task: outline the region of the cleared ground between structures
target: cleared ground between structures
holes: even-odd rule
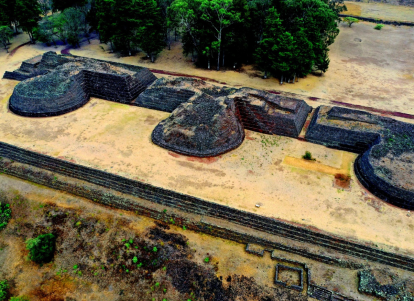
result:
[[[275,218],[318,228],[324,231],[354,239],[368,241],[381,245],[394,246],[414,254],[414,244],[411,233],[414,228],[414,221],[405,210],[388,205],[370,194],[356,180],[352,165],[357,155],[285,137],[266,135],[247,131],[247,137],[239,148],[221,156],[202,159],[178,155],[153,144],[150,139],[151,132],[157,123],[167,117],[168,113],[130,106],[92,98],[88,104],[78,110],[59,117],[43,118],[25,118],[12,114],[7,107],[8,97],[4,97],[0,105],[0,141],[83,165],[99,169],[239,209]],[[333,174],[336,172],[351,175],[350,187],[344,189],[338,185]],[[318,161],[311,163],[300,159],[307,149]]]
[[[373,242],[384,248],[396,252],[414,254],[414,244],[411,233],[414,228],[414,219],[409,212],[391,206],[373,196],[357,183],[352,167],[356,155],[284,137],[263,135],[248,131],[246,140],[239,149],[213,159],[199,159],[177,155],[151,144],[150,134],[157,123],[169,115],[165,113],[119,104],[92,98],[87,105],[77,111],[59,117],[35,119],[19,117],[7,111],[7,103],[16,81],[0,80],[0,141],[40,152],[84,165],[100,169],[244,210],[308,226],[313,226],[328,232],[354,239]],[[239,72],[232,71],[218,72],[195,68],[189,58],[182,57],[180,43],[175,43],[171,51],[164,50],[154,65],[143,59],[143,54],[134,57],[118,58],[100,48],[99,41],[93,40],[91,45],[83,44],[81,49],[71,50],[73,54],[134,64],[154,68],[212,78],[236,86],[245,86],[270,90],[280,90],[394,111],[414,114],[413,98],[414,92],[414,28],[385,26],[381,31],[374,30],[372,23],[358,23],[350,28],[341,23],[341,32],[330,51],[331,65],[329,71],[322,76],[311,75],[295,84],[279,85],[277,79],[263,80],[259,71],[247,66]],[[36,44],[22,47],[11,56],[2,51],[0,58],[0,73],[17,69],[22,61],[49,50],[59,52],[64,46],[56,48]],[[349,172],[351,176],[350,188],[343,189],[335,183],[333,172],[337,170],[341,173]],[[299,158],[308,150],[318,160],[313,164],[305,163]],[[27,41],[27,36],[21,34],[15,39],[11,48]],[[315,107],[324,101],[309,103]]]

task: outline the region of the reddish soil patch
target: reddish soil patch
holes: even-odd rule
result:
[[[9,54],[9,56],[13,56],[17,51],[18,49],[26,45],[30,44],[30,40],[29,42],[24,43],[18,46],[12,50]]]
[[[149,69],[151,72],[160,74],[176,76],[184,77],[188,77],[200,79],[206,81],[214,82],[216,83],[223,84],[227,84],[224,82],[220,82],[216,80],[204,77],[202,77],[186,74],[174,72],[167,71],[156,69]]]
[[[187,157],[187,160],[193,162],[197,162],[201,163],[210,164],[218,161],[221,157],[222,156],[217,156],[215,157],[207,157],[203,158],[195,157]]]
[[[176,158],[182,157],[181,156],[175,153],[169,151],[168,154]]]
[[[61,54],[70,55],[71,53],[70,54],[70,49],[73,47],[70,46],[66,48],[62,50],[61,49]]]
[[[222,156],[210,157],[206,157],[202,158],[189,156],[182,156],[176,153],[170,151],[167,153],[175,158],[186,157],[186,160],[192,162],[197,162],[201,163],[210,164],[218,161],[221,157]]]
[[[366,106],[352,104],[343,102],[335,101],[330,101],[330,103],[343,106],[372,112],[379,113],[385,116],[392,116],[405,118],[410,119],[414,119],[414,115],[400,112],[389,111]]]
[[[334,187],[344,189],[350,189],[351,176],[349,175],[342,174],[338,173],[339,174],[335,174],[334,183]]]
[[[255,140],[255,138],[251,137],[251,133],[248,131],[246,131],[245,134],[245,138],[249,140]]]

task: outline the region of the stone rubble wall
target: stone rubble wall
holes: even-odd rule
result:
[[[381,263],[406,270],[414,271],[414,258],[384,251],[374,247],[345,240],[341,238],[299,227],[271,218],[236,209],[152,185],[65,161],[30,151],[0,142],[0,157],[57,173],[61,175],[78,179],[115,191],[141,198],[164,206],[168,206],[185,212],[222,219],[237,224],[267,233],[272,234],[334,250],[343,254]],[[12,162],[2,159],[0,163],[0,170],[8,174],[32,181],[50,187],[67,191],[94,200],[98,199],[108,205],[127,210],[136,210],[133,203],[115,198],[110,195],[97,194],[89,188],[82,188],[82,192],[77,191],[79,187],[72,185],[66,187],[55,179],[48,178],[44,179],[38,174],[33,174],[30,168],[14,168]],[[260,244],[267,244],[260,240],[250,241]],[[225,229],[222,229],[224,237],[229,234]],[[303,256],[311,256],[305,252]]]

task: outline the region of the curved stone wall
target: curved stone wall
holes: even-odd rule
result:
[[[5,78],[18,79],[24,79],[15,88],[9,102],[9,109],[16,114],[24,116],[37,117],[56,116],[73,111],[84,105],[91,96],[127,104],[132,102],[157,78],[147,69],[141,67],[80,57],[61,56],[49,51],[43,55],[41,59],[37,58],[23,62],[19,69],[5,74]]]
[[[354,166],[356,175],[361,184],[366,187],[369,191],[378,197],[387,202],[398,207],[410,210],[414,210],[414,193],[410,191],[400,188],[395,185],[391,184],[378,176],[376,171],[373,165],[370,160],[371,155],[372,151],[375,147],[379,147],[379,145],[375,145],[365,152],[359,156],[357,158]]]
[[[15,114],[28,117],[44,117],[61,115],[75,110],[83,106],[89,99],[89,94],[85,92],[82,86],[83,77],[82,74],[78,74],[71,80],[69,85],[63,94],[53,93],[48,95],[38,96],[33,96],[27,95],[21,90],[25,90],[21,86],[29,84],[25,82],[20,83],[16,86],[12,95],[9,101],[9,109]],[[27,80],[33,82],[39,80],[39,77]]]
[[[158,124],[152,133],[152,141],[156,144],[169,150],[189,156],[206,157],[216,156],[227,152],[240,146],[244,139],[245,135],[243,127],[236,115],[236,109],[233,100],[226,97],[215,98],[203,93],[204,94],[194,96],[187,102],[179,106],[169,117]]]
[[[358,179],[370,192],[387,202],[401,208],[414,210],[414,182],[411,177],[414,167],[410,159],[414,157],[414,125],[360,111],[337,107],[320,106],[316,110],[312,119],[305,137],[309,141],[338,149],[348,150],[360,154],[354,164],[355,172]]]

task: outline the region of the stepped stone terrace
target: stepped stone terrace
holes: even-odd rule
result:
[[[226,208],[232,215],[231,222],[246,223],[251,227],[276,223],[293,225],[307,230],[303,232],[278,231],[296,241],[306,240],[323,235],[325,244],[334,246],[340,237],[374,249],[395,253],[398,245],[398,255],[411,256],[414,252],[412,236],[413,222],[402,208],[391,206],[375,196],[404,208],[412,206],[410,179],[399,170],[411,171],[412,128],[409,124],[359,111],[333,107],[320,107],[313,110],[298,96],[293,98],[248,88],[212,87],[202,81],[177,79],[156,79],[147,69],[138,67],[48,53],[43,58],[24,63],[20,69],[6,74],[5,78],[27,76],[0,104],[0,148],[2,167],[8,173],[21,158],[26,169],[32,164],[56,173],[76,178],[86,168],[91,178],[95,177],[93,170],[103,171],[110,179],[120,177],[124,180],[115,187],[126,187],[130,180],[133,193],[143,185],[154,187],[154,200],[163,200],[156,192],[163,189],[180,195],[184,200],[197,198],[187,210],[197,209],[204,214],[226,219]],[[199,97],[209,99],[213,105],[226,103],[232,112],[231,119],[241,131],[231,148],[214,156],[196,156],[192,151],[185,155],[167,146],[160,147],[152,142],[151,138],[158,124],[180,124],[181,120],[173,120],[183,108]],[[19,101],[20,89],[30,94],[29,84],[40,89],[41,78],[50,79],[55,72],[75,79],[58,85],[56,91],[67,91],[76,99],[78,91],[83,104],[63,115],[44,118],[25,118],[13,113],[18,105],[24,105],[26,100]],[[116,99],[108,93],[107,101],[93,96],[106,97],[98,93],[101,89],[87,81],[77,81],[76,76],[94,76],[94,72],[120,79],[120,85],[128,86],[125,79],[130,78],[139,88],[126,91],[125,98]],[[397,194],[384,195],[380,180],[396,189]],[[172,87],[177,95],[183,95],[168,103],[168,92]],[[302,160],[305,150],[310,151],[317,160],[311,161]],[[156,100],[156,89],[163,93],[162,102]],[[53,111],[41,116],[62,114],[62,109]],[[349,180],[344,186],[340,174]],[[151,109],[139,106],[145,102]],[[106,182],[103,178],[99,178],[99,185]],[[249,215],[248,219],[236,218],[242,216]],[[188,113],[198,113],[197,108]],[[96,94],[89,92],[96,88]]]

